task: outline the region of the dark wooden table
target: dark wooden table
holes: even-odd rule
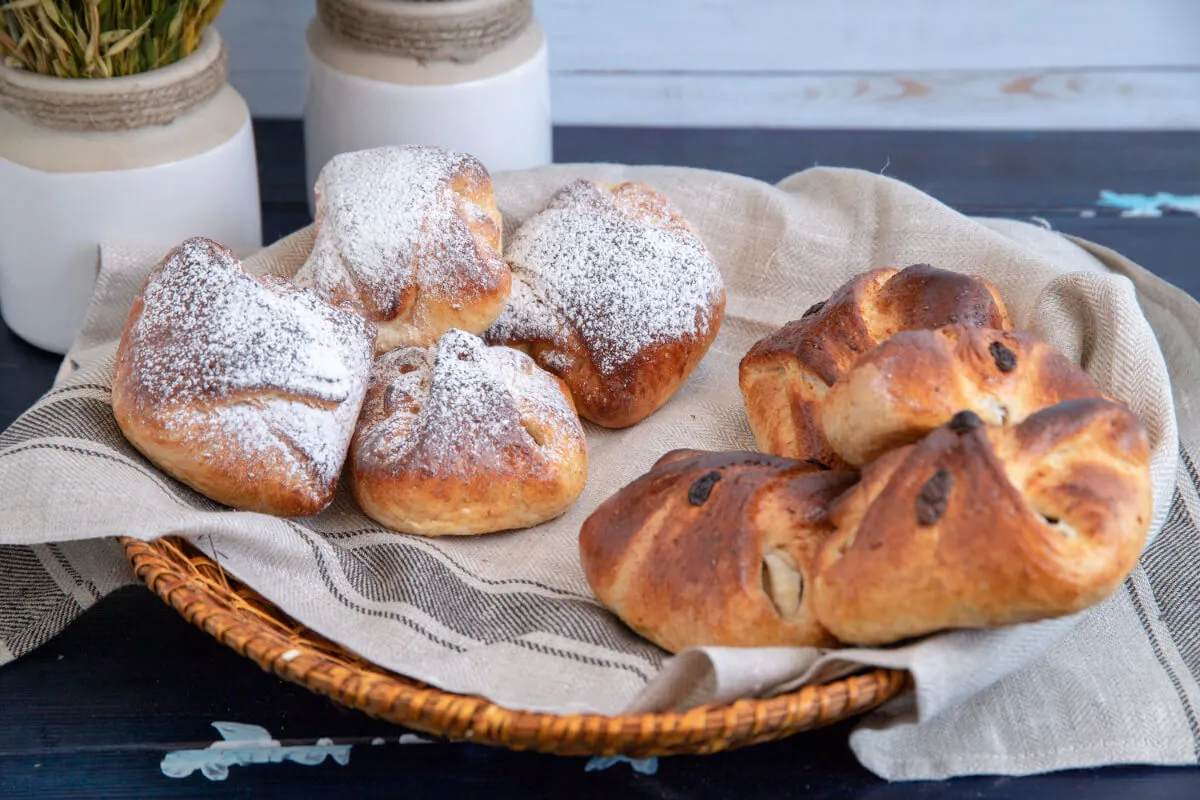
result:
[[[370,719],[266,674],[186,623],[142,587],[130,587],[106,598],[55,640],[0,672],[0,797],[86,798],[209,797],[388,797],[484,794],[492,797],[565,796],[726,797],[746,793],[795,798],[1046,798],[1072,795],[1090,798],[1200,797],[1200,770],[1117,767],[1019,778],[975,777],[932,783],[884,783],[859,767],[846,746],[848,723],[724,755],[661,759],[654,774],[641,774],[625,763],[589,772],[586,758],[558,758],[457,744],[399,744],[402,729]],[[556,131],[555,160],[699,166],[735,172],[770,181],[815,164],[860,167],[906,180],[966,213],[1043,220],[1054,228],[1110,246],[1199,297],[1200,218],[1171,211],[1158,218],[1128,218],[1096,205],[1100,192],[1200,194],[1200,133],[958,133],[847,131],[711,131],[568,128]],[[262,726],[284,745],[310,745],[323,737],[352,746],[348,764],[234,766],[225,781],[165,777],[159,766],[166,752],[207,747],[216,737],[214,720]],[[266,242],[308,223],[299,124],[268,121],[257,126]],[[5,427],[49,386],[60,359],[22,343],[0,324],[0,429]]]

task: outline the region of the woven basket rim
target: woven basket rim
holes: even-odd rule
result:
[[[560,715],[508,709],[480,697],[447,692],[379,667],[300,625],[248,587],[229,576],[201,552],[183,540],[173,537],[146,541],[124,537],[119,540],[138,578],[189,622],[276,676],[370,715],[417,731],[456,740],[563,755],[623,755],[633,757],[713,753],[786,737],[863,714],[900,694],[912,684],[907,671],[869,668],[845,678],[764,699],[743,699],[727,705],[708,705],[681,712],[621,715],[580,714]]]

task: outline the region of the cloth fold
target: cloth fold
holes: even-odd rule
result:
[[[727,283],[727,313],[720,335],[693,377],[665,407],[635,428],[613,432],[589,425],[589,486],[574,508],[558,520],[524,531],[451,541],[390,534],[364,517],[344,492],[316,518],[290,520],[227,510],[163,475],[126,443],[112,417],[109,385],[116,343],[132,298],[161,252],[103,246],[100,277],[86,322],[53,389],[0,436],[0,571],[0,659],[19,658],[131,575],[111,537],[184,536],[300,622],[376,663],[451,691],[482,694],[500,705],[555,713],[677,709],[784,691],[874,665],[908,669],[916,690],[862,719],[850,742],[864,766],[889,779],[937,778],[970,773],[1013,774],[1114,763],[1195,764],[1200,741],[1195,709],[1200,700],[1200,612],[1189,591],[1200,566],[1196,454],[1200,441],[1195,395],[1200,381],[1200,305],[1113,251],[1014,220],[967,218],[902,182],[856,170],[813,168],[774,185],[704,170],[564,164],[494,177],[507,234],[567,181],[584,176],[607,181],[646,180],[677,202],[713,252]],[[672,448],[751,449],[753,442],[737,388],[737,363],[752,343],[863,270],[923,262],[982,275],[997,284],[1018,325],[1045,337],[1143,418],[1152,439],[1153,535],[1136,572],[1106,603],[1076,616],[987,631],[954,631],[901,647],[845,650],[701,648],[672,657],[636,636],[595,601],[578,565],[578,526],[600,502]],[[246,260],[252,273],[294,274],[312,243],[308,227]]]

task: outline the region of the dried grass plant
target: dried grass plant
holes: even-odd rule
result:
[[[105,78],[137,74],[165,66],[192,53],[198,44],[202,33],[217,17],[226,0],[8,0],[0,0],[0,52],[6,66],[63,78]]]

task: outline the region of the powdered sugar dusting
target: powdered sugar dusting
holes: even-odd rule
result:
[[[209,411],[212,427],[191,433],[198,417],[194,409],[176,406],[163,411],[164,425],[190,432],[183,441],[192,441],[196,448],[192,455],[196,460],[225,462],[257,454],[264,470],[262,475],[251,472],[244,476],[248,481],[267,480],[279,465],[296,476],[314,476],[323,486],[331,484],[340,473],[353,425],[353,415],[342,411],[346,404],[330,410],[295,401],[272,397],[259,401],[240,402],[224,406],[214,406]]]
[[[228,447],[245,454],[268,449],[279,450],[294,468],[327,480],[336,480],[365,389],[374,339],[372,326],[353,313],[327,305],[318,297],[271,276],[258,281],[244,272],[229,250],[207,239],[190,239],[175,249],[148,280],[143,296],[143,311],[129,339],[130,371],[142,400],[167,426],[187,430],[207,411],[217,430],[201,432],[207,443],[226,441]]]
[[[372,378],[373,394],[385,387],[364,412],[363,450],[374,460],[423,470],[434,476],[459,475],[507,463],[506,451],[513,446],[538,449],[550,460],[561,455],[566,442],[553,435],[536,441],[521,419],[548,420],[552,418],[577,432],[576,439],[583,439],[582,427],[572,406],[556,379],[536,366],[528,356],[506,347],[489,347],[478,337],[454,328],[442,336],[436,348],[401,348],[378,358]]]
[[[563,351],[557,350],[543,350],[538,355],[540,361],[545,364],[546,368],[552,371],[556,374],[562,375],[567,373],[571,366],[569,357]]]
[[[509,299],[501,315],[486,332],[486,338],[496,342],[537,340],[556,341],[563,338],[563,325],[555,309],[539,296],[523,275],[514,274]]]
[[[612,373],[647,347],[698,334],[712,323],[710,308],[719,301],[723,286],[720,273],[701,240],[680,223],[661,228],[664,219],[681,219],[664,200],[645,205],[654,213],[630,215],[639,205],[630,195],[618,203],[588,180],[565,186],[547,206],[517,230],[506,254],[514,273],[514,289],[508,307],[487,335],[491,342],[546,340],[562,344],[561,326],[565,324],[579,334],[600,373]]]
[[[315,287],[325,298],[351,298],[363,302],[377,320],[391,320],[403,314],[412,302],[417,288],[452,297],[480,281],[487,281],[488,260],[501,258],[489,245],[477,241],[467,221],[482,223],[488,216],[484,209],[453,192],[452,179],[465,170],[486,174],[474,157],[437,147],[409,146],[376,148],[340,154],[325,164],[316,183],[317,231],[311,256],[296,278],[303,284]]]

